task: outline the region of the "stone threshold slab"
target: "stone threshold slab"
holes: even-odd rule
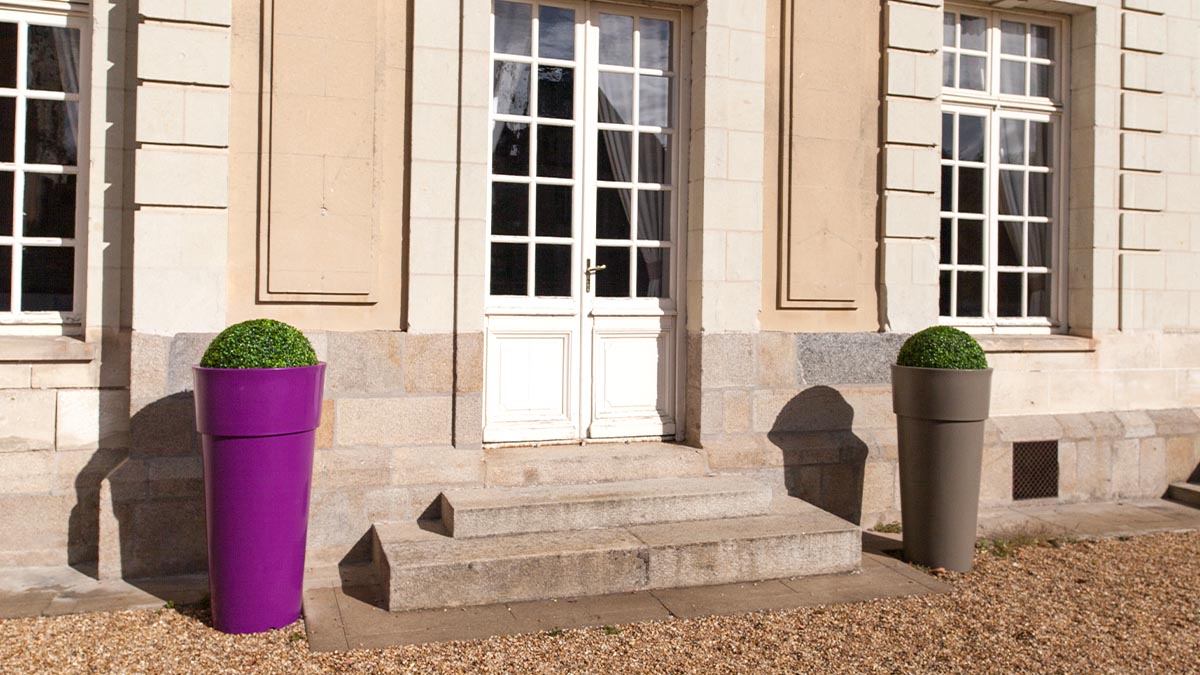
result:
[[[304,608],[310,650],[317,651],[382,648],[448,641],[475,640],[496,636],[606,626],[704,616],[780,610],[820,605],[863,602],[875,599],[948,592],[949,584],[915,570],[886,553],[863,551],[863,569],[857,573],[797,578],[550,600],[503,603],[468,607],[391,613],[383,609],[382,589],[372,587],[310,589],[305,593]]]

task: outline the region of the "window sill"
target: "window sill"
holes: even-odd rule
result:
[[[1071,352],[1094,352],[1097,347],[1097,342],[1091,338],[1068,335],[975,335],[985,353]]]
[[[11,362],[70,362],[93,361],[97,356],[97,345],[77,338],[62,336],[0,336],[0,361]]]

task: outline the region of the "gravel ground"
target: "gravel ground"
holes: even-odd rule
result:
[[[309,653],[301,624],[260,636],[226,636],[206,627],[204,609],[121,612],[0,621],[0,673],[474,673],[1089,673],[1200,673],[1200,533],[1185,533],[980,553],[974,573],[950,577],[953,594],[774,612],[496,638],[482,641],[342,653]]]

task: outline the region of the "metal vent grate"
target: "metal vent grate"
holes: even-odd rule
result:
[[[1012,492],[1014,501],[1031,499],[1054,498],[1058,496],[1059,473],[1058,450],[1058,441],[1036,441],[1013,443],[1013,459]]]

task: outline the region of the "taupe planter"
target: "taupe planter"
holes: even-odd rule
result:
[[[930,567],[964,572],[971,570],[976,535],[984,428],[989,413],[992,370],[956,370],[907,367],[892,365],[893,409],[897,416],[904,554],[907,560]]]

